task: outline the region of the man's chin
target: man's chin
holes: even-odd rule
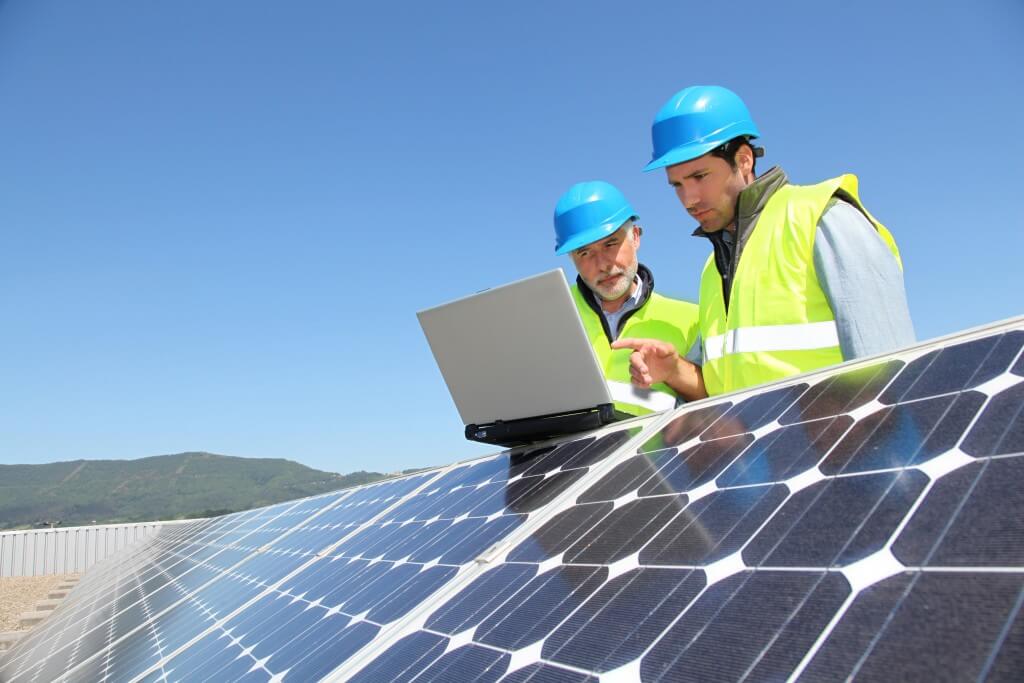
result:
[[[622,291],[611,291],[599,289],[595,291],[598,297],[604,301],[609,302],[613,302],[622,298],[626,293],[628,289],[622,289]]]

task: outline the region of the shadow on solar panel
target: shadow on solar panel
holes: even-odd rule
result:
[[[550,681],[1019,680],[1024,669],[1024,330],[1018,320],[883,357],[848,365],[603,429],[592,434],[334,493],[174,528],[91,569],[57,612],[0,660],[0,682],[13,681]]]

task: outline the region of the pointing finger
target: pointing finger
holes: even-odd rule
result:
[[[610,345],[612,349],[623,349],[628,348],[636,350],[639,350],[641,346],[641,340],[630,338],[623,338],[615,341]]]

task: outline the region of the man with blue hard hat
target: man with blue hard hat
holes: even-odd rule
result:
[[[654,279],[650,270],[637,261],[642,229],[636,222],[638,216],[623,194],[611,184],[599,180],[575,184],[558,201],[554,215],[557,254],[570,256],[579,274],[572,293],[587,334],[602,367],[617,409],[635,415],[673,408],[679,394],[662,382],[652,382],[642,389],[631,384],[629,350],[614,351],[610,344],[622,335],[655,339],[678,354],[685,354],[697,339],[697,308],[695,304],[662,296],[654,292]]]
[[[701,276],[699,303],[700,344],[685,358],[658,340],[621,338],[613,347],[633,349],[631,373],[637,387],[662,382],[682,393],[717,395],[861,357],[889,351],[915,342],[905,293],[900,255],[892,234],[865,209],[859,197],[857,177],[848,174],[809,186],[793,185],[778,166],[757,177],[754,164],[764,151],[751,142],[761,135],[741,98],[720,86],[692,86],[674,95],[656,115],[652,129],[654,156],[644,171],[663,168],[684,209],[700,224],[694,235],[710,240],[713,248]]]

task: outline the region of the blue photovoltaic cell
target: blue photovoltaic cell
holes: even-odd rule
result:
[[[926,352],[921,351],[681,410],[633,453],[617,453],[610,468],[570,505],[551,510],[544,524],[459,591],[439,602],[421,624],[341,672],[352,681],[573,681],[608,672],[620,680],[666,681],[863,680],[1016,680],[1024,666],[1024,432],[1020,330],[999,332]]]
[[[186,681],[472,681],[596,683],[601,676],[644,681],[1017,680],[1024,665],[1024,334],[1019,321],[959,339],[678,409],[670,416],[530,450],[522,450],[307,500],[166,529],[154,539],[93,569],[56,613],[0,661],[0,681],[99,680]]]

